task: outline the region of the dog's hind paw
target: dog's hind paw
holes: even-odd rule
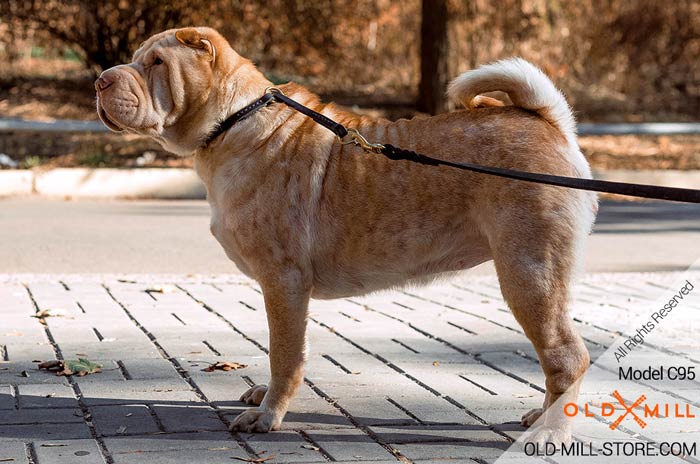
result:
[[[537,420],[541,417],[544,412],[542,408],[536,408],[524,414],[521,419],[521,425],[525,427],[530,427],[534,425]]]
[[[258,406],[261,404],[264,397],[268,389],[267,385],[256,385],[248,389],[239,399],[247,404]]]
[[[279,430],[280,424],[273,413],[269,411],[262,410],[258,408],[253,408],[245,411],[238,416],[236,418],[230,426],[230,431],[252,433],[265,433],[274,430]]]

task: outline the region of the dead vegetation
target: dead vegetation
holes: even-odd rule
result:
[[[329,99],[360,110],[392,119],[414,115],[420,76],[421,1],[417,0],[394,2],[387,0],[337,0],[205,1],[107,0],[95,3],[87,0],[8,0],[0,3],[0,115],[45,120],[56,118],[95,120],[93,81],[96,71],[127,59],[141,41],[153,33],[172,26],[208,24],[221,30],[241,54],[254,60],[275,83],[294,79]],[[660,3],[654,0],[585,0],[574,2],[555,0],[477,0],[466,2],[448,0],[448,73],[452,76],[483,63],[517,54],[541,66],[565,92],[582,122],[692,121],[700,118],[700,4],[695,0]],[[176,159],[146,141],[108,135],[64,135],[48,138],[30,134],[1,136],[0,150],[29,167],[49,161],[49,165],[188,165],[187,161]],[[628,137],[582,137],[581,144],[595,168],[663,168],[698,169],[700,146],[699,137]]]

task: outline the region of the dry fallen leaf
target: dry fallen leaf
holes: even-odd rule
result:
[[[175,288],[176,289],[174,285],[166,284],[162,284],[164,285],[154,285],[145,290],[148,292],[165,293],[171,293],[175,292]]]
[[[435,361],[431,364],[435,367],[438,367],[440,365],[439,361]]]
[[[50,309],[45,309],[37,311],[32,317],[37,318],[41,324],[46,325],[46,317],[65,317],[67,312],[63,309],[56,308],[52,309],[48,308]]]
[[[57,376],[66,376],[71,375],[84,376],[90,374],[101,372],[101,365],[83,358],[80,358],[76,360],[54,360],[40,363],[38,367],[40,369],[45,369],[56,373]]]
[[[228,371],[241,369],[247,367],[247,365],[235,362],[224,361],[226,362],[218,362],[214,363],[203,369],[203,371],[208,372],[212,372],[216,370]]]

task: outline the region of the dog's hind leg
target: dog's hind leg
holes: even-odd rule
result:
[[[541,425],[533,434],[531,441],[542,442],[548,441],[560,446],[561,442],[568,442],[571,437],[570,422],[563,412],[564,403],[576,402],[581,381],[589,365],[589,355],[581,337],[576,331],[567,310],[572,270],[576,257],[577,241],[586,238],[578,236],[574,228],[567,225],[566,220],[542,222],[533,215],[522,219],[516,228],[511,226],[491,242],[502,293],[512,312],[536,350],[545,378],[546,391],[543,410],[535,410],[523,416],[523,425],[531,425],[544,413]]]

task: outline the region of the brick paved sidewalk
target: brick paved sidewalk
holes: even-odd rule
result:
[[[312,301],[308,328],[311,349],[304,387],[291,406],[282,431],[268,434],[230,434],[226,427],[246,406],[235,400],[252,383],[268,383],[267,330],[262,297],[256,285],[232,275],[198,279],[174,276],[72,276],[0,276],[0,462],[39,464],[52,463],[228,463],[272,458],[268,462],[416,462],[451,459],[461,462],[494,462],[522,432],[518,419],[524,412],[541,405],[545,385],[532,347],[502,300],[494,277],[463,278],[429,287],[334,301]],[[627,333],[637,314],[675,283],[682,273],[636,274],[591,274],[580,281],[572,312],[594,360],[622,333]],[[667,326],[663,344],[645,344],[640,353],[689,366],[698,364],[700,349],[695,333]],[[36,360],[85,357],[103,364],[103,372],[83,377],[60,377],[36,369]],[[698,330],[700,301],[696,292],[680,325]],[[215,361],[235,361],[249,365],[238,371],[205,373],[202,369]],[[672,393],[698,407],[698,380]],[[46,326],[33,316],[37,310],[65,311],[60,317],[46,317]],[[628,440],[646,441],[650,438],[630,428],[617,431]],[[641,382],[645,388],[670,393],[667,385]],[[598,398],[602,390],[584,390],[585,399]],[[686,274],[698,281],[700,273]]]

